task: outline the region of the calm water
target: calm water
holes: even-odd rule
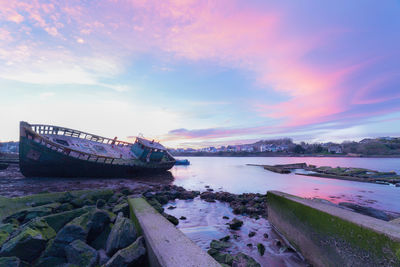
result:
[[[375,184],[323,178],[309,177],[291,174],[279,174],[267,171],[260,167],[246,166],[246,164],[280,164],[302,162],[319,166],[363,167],[380,171],[395,171],[400,174],[400,158],[315,158],[301,157],[297,158],[277,157],[270,158],[266,157],[186,157],[191,161],[191,166],[175,166],[171,171],[175,179],[174,184],[182,186],[188,189],[203,191],[206,184],[217,191],[221,190],[236,193],[254,192],[264,193],[268,190],[277,190],[304,197],[315,198],[323,198],[336,203],[344,201],[352,202],[392,212],[400,213],[400,187]]]

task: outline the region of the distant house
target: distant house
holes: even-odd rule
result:
[[[339,146],[331,146],[329,147],[328,148],[328,152],[331,153],[336,154],[343,153],[343,151],[341,147]]]
[[[236,152],[237,150],[238,149],[234,146],[227,146],[226,151],[231,152]]]

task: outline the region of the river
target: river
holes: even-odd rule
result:
[[[349,158],[327,157],[186,157],[192,164],[188,166],[175,166],[171,171],[174,178],[174,184],[182,186],[187,189],[204,191],[207,184],[216,191],[227,191],[233,193],[244,193],[248,192],[263,193],[269,190],[277,190],[303,197],[312,198],[322,198],[335,203],[346,201],[391,212],[400,213],[400,187],[335,179],[311,177],[292,174],[277,174],[255,166],[246,166],[246,164],[266,164],[270,165],[303,162],[320,166],[361,167],[381,171],[395,171],[400,174],[400,158]]]

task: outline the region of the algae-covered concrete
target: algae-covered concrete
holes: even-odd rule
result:
[[[221,265],[188,238],[152,207],[142,198],[128,199],[131,211],[131,216],[139,230],[143,234],[145,238],[149,261],[151,266],[173,267],[177,266],[220,267]]]
[[[275,191],[269,191],[267,195],[268,207],[268,219],[279,232],[314,266],[400,266],[400,226],[387,222],[322,203]]]

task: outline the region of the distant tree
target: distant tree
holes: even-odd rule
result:
[[[305,150],[301,145],[296,145],[294,148],[293,152],[298,154],[302,154],[306,151]]]

